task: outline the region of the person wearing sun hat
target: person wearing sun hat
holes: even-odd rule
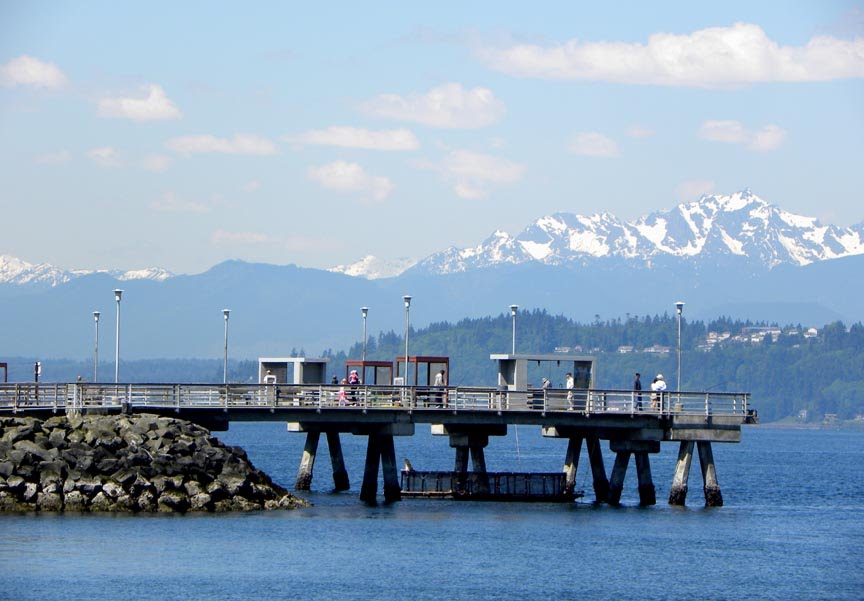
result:
[[[665,390],[666,392],[667,387],[662,373],[658,373],[652,382],[651,387],[652,394],[651,399],[651,405],[652,409],[657,409],[662,408],[662,395]]]

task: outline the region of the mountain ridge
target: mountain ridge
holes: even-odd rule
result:
[[[631,222],[625,222],[606,212],[585,216],[569,213],[555,213],[538,219],[514,237],[498,229],[478,246],[461,249],[452,247],[423,259],[413,268],[421,272],[442,274],[489,267],[498,264],[516,264],[533,261],[553,265],[617,258],[640,263],[649,268],[660,258],[670,258],[681,261],[722,261],[732,256],[747,257],[751,270],[771,269],[784,264],[803,266],[820,261],[864,254],[864,223],[845,228],[833,225],[823,226],[817,219],[793,214],[767,202],[746,189],[731,195],[703,195],[699,200],[681,204],[669,211],[656,211]]]
[[[727,264],[729,258],[744,257],[751,273],[784,265],[804,266],[817,262],[864,254],[864,222],[847,227],[823,225],[815,218],[793,214],[765,201],[747,188],[729,195],[704,195],[695,201],[682,203],[670,210],[654,211],[628,223],[605,211],[586,216],[574,213],[558,212],[538,218],[515,236],[498,229],[476,246],[464,248],[450,247],[419,260],[405,257],[389,260],[368,255],[355,262],[331,267],[327,271],[370,280],[394,278],[409,272],[442,275],[501,265],[535,262],[550,265],[579,265],[616,258],[653,269],[658,262],[670,261]],[[121,281],[141,279],[162,281],[178,276],[160,267],[130,270],[65,270],[46,263],[32,264],[9,255],[0,255],[0,283],[49,285],[54,286],[85,275],[104,272]]]

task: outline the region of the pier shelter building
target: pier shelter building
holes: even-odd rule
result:
[[[258,383],[265,383],[265,377],[268,371],[276,377],[276,383],[287,384],[324,384],[326,380],[326,368],[330,358],[315,358],[297,357],[277,358],[265,357],[258,359]]]

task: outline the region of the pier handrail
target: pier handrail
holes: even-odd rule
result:
[[[732,416],[747,417],[749,409],[749,392],[668,391],[661,393],[614,389],[545,389],[511,390],[496,387],[466,386],[396,386],[362,385],[347,387],[341,399],[339,385],[124,383],[116,384],[84,383],[0,383],[0,412],[16,412],[40,409],[80,411],[90,409],[123,407],[148,408],[252,409],[305,408],[317,410],[369,410],[382,409],[413,411],[515,411],[572,412],[589,415],[595,414]]]

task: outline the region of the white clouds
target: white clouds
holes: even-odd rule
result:
[[[582,132],[575,135],[568,145],[568,150],[572,153],[584,156],[607,158],[616,156],[620,153],[617,143],[609,137],[597,132]]]
[[[419,142],[411,131],[406,129],[384,130],[375,131],[366,129],[346,126],[334,126],[321,130],[311,130],[298,135],[285,137],[287,141],[302,145],[324,145],[341,147],[389,151],[396,151],[413,150],[419,148]]]
[[[124,97],[108,98],[101,99],[98,104],[98,111],[100,116],[112,118],[124,118],[136,121],[146,121],[178,119],[183,115],[167,96],[161,86],[153,84],[148,84],[141,87],[144,94],[143,98]]]
[[[85,154],[99,166],[108,168],[115,167],[119,167],[121,164],[121,160],[117,150],[109,146],[104,146],[91,149]]]
[[[252,193],[258,191],[261,187],[262,183],[258,180],[251,180],[245,184],[242,188],[244,192],[248,193]]]
[[[711,180],[689,180],[679,183],[675,190],[675,194],[680,201],[689,202],[699,198],[704,195],[708,195],[713,193],[715,188],[715,182]]]
[[[66,84],[66,77],[56,65],[42,61],[30,56],[22,55],[11,60],[0,67],[0,85],[10,87],[25,86],[39,88],[60,88]]]
[[[456,150],[449,153],[440,164],[427,164],[419,166],[433,169],[441,173],[443,177],[453,185],[454,192],[461,198],[468,199],[479,199],[484,198],[489,194],[491,187],[510,184],[520,181],[524,175],[525,169],[523,165],[501,158],[465,150]]]
[[[710,120],[703,123],[699,132],[700,137],[706,140],[743,145],[753,151],[764,152],[775,150],[781,146],[785,140],[786,131],[775,125],[768,125],[758,130],[750,130],[738,121],[732,120]]]
[[[864,77],[864,38],[859,37],[849,41],[827,36],[816,36],[803,46],[782,46],[769,38],[759,25],[737,23],[729,27],[713,27],[682,35],[659,33],[650,36],[647,44],[616,42],[585,42],[575,39],[553,47],[519,43],[504,49],[484,48],[479,51],[480,58],[493,68],[516,76],[563,80],[607,81],[620,83],[676,86],[721,87],[764,82],[802,82]]]
[[[170,139],[165,146],[178,154],[187,155],[198,153],[217,153],[266,156],[276,154],[276,145],[268,139],[257,136],[240,134],[231,139],[220,138],[210,135],[187,136]]]
[[[404,97],[396,94],[383,94],[363,104],[360,108],[367,113],[378,117],[413,122],[432,127],[455,129],[471,129],[485,127],[498,121],[506,111],[504,104],[494,96],[491,90],[479,87],[467,90],[457,83],[448,83],[429,90],[426,94],[415,94]]]
[[[158,199],[151,202],[150,207],[153,210],[159,212],[186,213],[205,213],[210,211],[210,207],[206,204],[179,198],[174,192],[166,192]]]
[[[388,178],[369,174],[358,164],[339,160],[322,166],[309,168],[307,174],[310,180],[315,181],[324,188],[340,192],[355,192],[370,195],[375,201],[382,201],[388,197],[393,190],[394,186]]]

